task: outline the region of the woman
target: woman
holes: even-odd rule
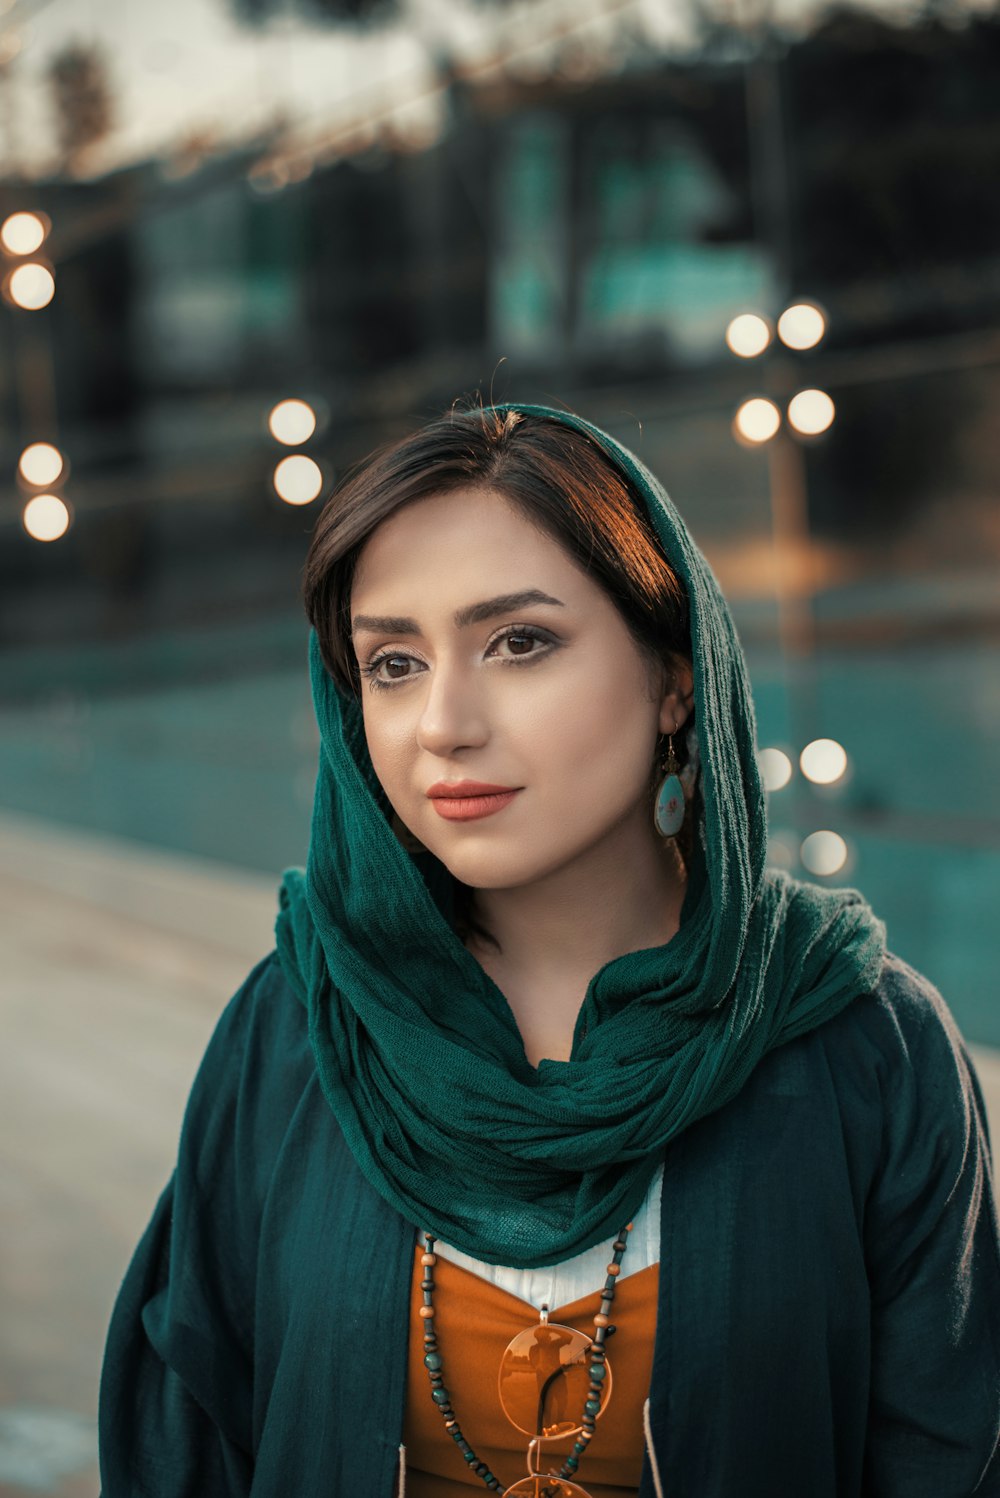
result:
[[[111,1322],[100,1396],[104,1495],[457,1495],[477,1490],[602,1498],[777,1498],[948,1498],[1000,1491],[1000,1254],[984,1103],[969,1055],[942,996],[885,946],[885,928],[855,889],[824,889],[765,866],[766,825],[751,699],[739,641],[713,575],[660,484],[632,454],[580,417],[541,406],[456,410],[370,458],[343,481],[318,520],[304,574],[312,683],[322,742],[308,868],[285,872],[275,945],[226,1007],[191,1090],[176,1168],[126,1275]]]

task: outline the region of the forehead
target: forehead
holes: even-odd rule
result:
[[[529,572],[536,586],[543,578],[553,588],[558,580],[564,588],[587,580],[573,558],[556,539],[533,523],[504,496],[493,490],[461,489],[410,503],[381,523],[363,545],[355,569],[352,586],[352,607],[392,601],[382,595],[402,590],[454,597],[485,586],[494,593],[522,583]]]

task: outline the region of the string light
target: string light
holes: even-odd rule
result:
[[[758,314],[744,313],[731,320],[726,331],[726,342],[731,351],[739,357],[749,358],[757,356],[767,348],[772,338],[772,330],[767,320]]]
[[[827,430],[833,422],[835,414],[834,402],[826,392],[818,389],[806,389],[797,393],[788,404],[788,420],[795,430],[804,435],[817,435]]]
[[[770,440],[779,429],[781,418],[779,409],[771,400],[761,397],[753,397],[743,403],[739,408],[734,419],[734,432],[738,439],[751,444],[759,444]]]
[[[792,763],[788,755],[776,748],[770,747],[758,751],[758,762],[765,789],[771,793],[781,789],[789,783],[792,773]]]
[[[58,495],[46,493],[33,496],[26,504],[22,513],[22,522],[25,530],[32,539],[47,542],[57,540],[66,533],[70,523],[70,511],[65,501]]]
[[[38,310],[48,305],[52,300],[55,289],[55,280],[50,268],[37,262],[26,262],[16,267],[10,274],[7,284],[10,299],[18,306],[26,310]]]
[[[46,486],[55,483],[64,470],[64,459],[59,450],[51,444],[44,442],[37,442],[24,449],[19,460],[18,467],[23,478],[27,483],[38,486]]]
[[[786,308],[779,318],[777,326],[778,336],[787,347],[800,351],[814,347],[820,342],[826,331],[826,321],[822,312],[814,303],[801,302]]]
[[[308,440],[316,430],[317,422],[316,413],[311,405],[300,399],[285,399],[274,406],[269,414],[268,425],[272,436],[281,443],[290,446],[296,446]]]
[[[848,756],[842,745],[837,741],[827,738],[812,740],[801,752],[799,759],[800,767],[804,776],[815,784],[832,784],[843,777],[848,767]]]
[[[843,869],[848,857],[848,848],[844,839],[838,833],[828,830],[822,830],[812,833],[803,840],[800,850],[800,856],[803,866],[811,873],[823,876],[835,874]]]
[[[286,503],[293,505],[305,505],[315,500],[323,487],[323,476],[318,464],[311,458],[303,454],[289,455],[279,462],[274,472],[273,483],[278,496]]]
[[[0,243],[9,254],[19,256],[32,254],[39,249],[47,234],[47,224],[38,214],[21,211],[8,216],[0,227]]]

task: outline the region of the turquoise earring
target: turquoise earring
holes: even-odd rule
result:
[[[672,737],[670,733],[668,755],[660,762],[664,775],[657,792],[654,811],[654,822],[657,832],[665,838],[674,837],[683,825],[685,813],[685,801],[684,790],[678,774],[679,764],[674,753]]]

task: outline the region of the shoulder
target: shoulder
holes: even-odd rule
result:
[[[209,1048],[224,1049],[228,1055],[254,1045],[262,1037],[288,1032],[289,1037],[307,1028],[306,1009],[286,978],[276,949],[272,949],[257,962],[226,1004],[219,1017]]]
[[[915,1179],[937,1178],[945,1195],[966,1171],[990,1172],[989,1128],[983,1094],[969,1050],[948,1004],[933,982],[891,951],[886,953],[879,981],[872,992],[857,997],[841,1013],[812,1033],[839,1100],[842,1124],[866,1133],[875,1180],[895,1181],[894,1189],[907,1190]]]
[[[263,1149],[266,1138],[278,1139],[315,1073],[305,1008],[283,973],[276,949],[259,959],[222,1010],[194,1078],[185,1113],[184,1132],[189,1136],[225,1138],[231,1148]]]
[[[870,992],[857,996],[843,1011],[814,1032],[830,1056],[846,1060],[863,1056],[877,1079],[889,1086],[909,1075],[921,1074],[928,1083],[961,1088],[971,1064],[967,1046],[947,1002],[933,982],[893,952],[887,950],[878,983]]]
[[[879,982],[874,994],[881,1020],[898,1038],[898,1043],[908,1048],[929,1046],[942,1052],[960,1050],[964,1043],[948,1004],[934,983],[896,954],[887,950]]]
[[[763,1060],[753,1089],[764,1094],[795,1095],[803,1100],[817,1129],[824,1117],[858,1166],[859,1178],[871,1179],[892,1151],[919,1135],[928,1149],[948,1155],[959,1165],[973,1135],[980,1135],[988,1151],[987,1119],[981,1088],[969,1051],[946,1001],[929,979],[893,953],[887,953],[872,989],[858,994],[836,1015],[767,1054]]]

